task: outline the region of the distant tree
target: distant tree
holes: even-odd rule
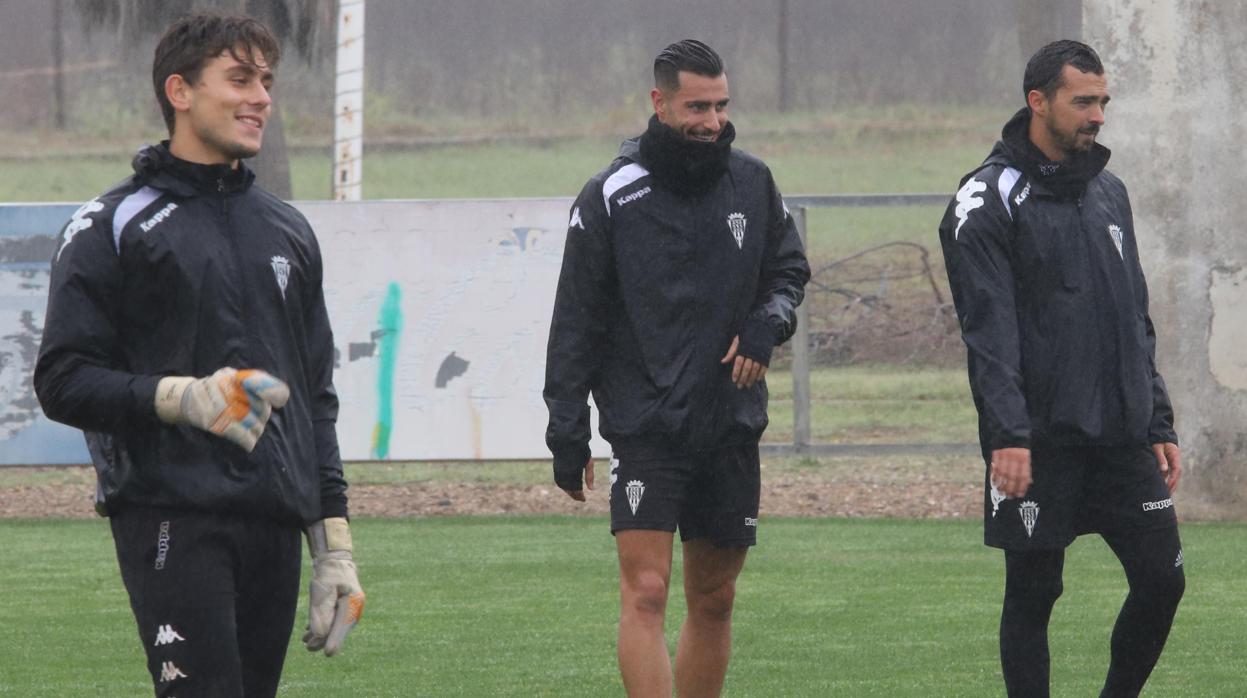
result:
[[[158,35],[176,19],[195,12],[249,15],[266,24],[283,44],[287,58],[296,57],[310,64],[316,64],[323,58],[336,26],[336,0],[75,0],[76,7],[88,26],[114,31],[122,47],[135,47],[149,37]],[[284,199],[292,198],[289,160],[280,110],[275,107],[266,128],[263,149],[249,164],[255,169],[259,181],[264,188]]]

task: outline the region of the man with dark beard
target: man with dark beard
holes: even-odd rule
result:
[[[617,658],[629,696],[671,696],[673,677],[663,631],[675,529],[682,534],[687,615],[676,654],[674,678],[680,697],[720,695],[731,647],[730,628],[736,578],[756,537],[759,497],[758,440],[767,423],[765,375],[773,348],[791,337],[809,272],[799,235],[765,164],[731,147],[735,132],[728,118],[728,86],[720,57],[707,45],[689,38],[666,47],[654,60],[653,116],[645,133],[624,143],[616,160],[587,183],[572,208],[549,341],[544,396],[551,415],[545,440],[553,453],[555,483],[579,502],[593,485],[588,394],[601,409],[600,431],[614,448],[610,468],[611,529],[617,542],[622,586]]]
[[[1111,661],[1102,696],[1137,696],[1158,660],[1184,589],[1183,558],[1172,497],[1182,471],[1171,403],[1155,364],[1155,338],[1126,188],[1106,167],[1110,150],[1095,142],[1109,98],[1103,65],[1093,49],[1075,41],[1057,41],[1037,51],[1026,67],[1023,89],[1027,104],[1004,126],[1003,135],[985,162],[963,181],[940,226],[940,237],[964,340],[986,469],[984,488],[985,542],[1005,550],[1005,597],[1000,629],[1001,666],[1009,696],[1049,696],[1048,620],[1061,591],[1064,550],[1079,534],[1100,533],[1123,565],[1130,589],[1111,636]]]

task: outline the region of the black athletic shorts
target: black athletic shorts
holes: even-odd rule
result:
[[[1014,550],[1066,548],[1077,536],[1089,533],[1120,535],[1177,526],[1177,520],[1173,502],[1152,449],[1147,446],[1132,447],[1082,447],[1034,448],[1031,453],[1032,483],[1025,496],[1019,499],[1007,499],[990,484],[990,463],[985,476],[984,495],[985,543],[989,546]]]
[[[709,538],[718,548],[755,546],[760,496],[760,463],[757,442],[705,452],[676,456],[656,454],[633,458],[626,457],[612,458],[610,464],[611,533],[632,529],[675,531],[679,529],[682,541]]]
[[[111,524],[121,572],[145,652],[156,695],[189,698],[197,696],[275,696],[294,622],[301,568],[301,537],[299,527],[258,517],[146,508],[127,508],[111,516]]]

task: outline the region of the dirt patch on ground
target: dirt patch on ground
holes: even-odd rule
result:
[[[785,473],[763,478],[762,516],[952,518],[975,516],[981,509],[981,493],[976,485],[917,477],[907,482],[831,481],[815,473]],[[577,504],[553,486],[438,481],[395,484],[360,484],[350,488],[351,509],[353,516],[412,517],[471,515],[579,514],[602,515],[609,510],[605,490],[590,492],[588,502]],[[94,483],[85,482],[0,486],[0,518],[87,518],[95,516],[93,508]]]

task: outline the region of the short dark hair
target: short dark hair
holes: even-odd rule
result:
[[[1072,40],[1058,40],[1043,46],[1029,60],[1025,69],[1023,84],[1023,95],[1026,100],[1031,90],[1037,90],[1049,98],[1063,85],[1062,70],[1065,65],[1070,65],[1082,72],[1103,75],[1104,67],[1096,51],[1086,44]]]
[[[280,44],[266,26],[251,17],[196,14],[178,20],[165,31],[155,50],[152,71],[153,86],[168,130],[172,135],[174,128],[174,110],[165,93],[164,85],[169,76],[177,74],[191,84],[197,83],[207,62],[227,51],[237,60],[255,66],[255,52],[261,53],[269,69],[275,68],[280,58]]]
[[[717,77],[723,73],[722,59],[715,51],[703,42],[693,39],[684,39],[666,47],[655,57],[653,69],[656,87],[665,92],[669,92],[679,88],[678,73],[683,70],[708,77]]]

